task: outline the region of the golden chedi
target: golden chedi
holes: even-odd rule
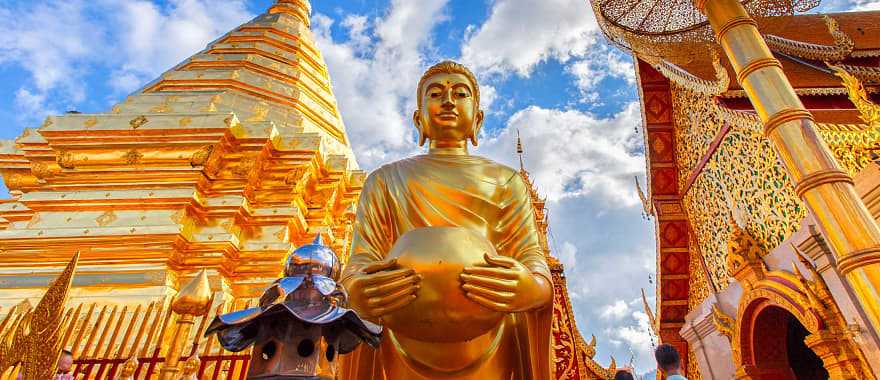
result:
[[[418,108],[413,117],[421,145],[430,140],[428,153],[387,164],[371,174],[364,185],[357,210],[349,262],[344,269],[341,281],[349,292],[351,306],[365,318],[385,323],[385,334],[379,349],[361,348],[344,358],[342,379],[549,379],[552,280],[540,243],[528,187],[517,171],[484,158],[468,155],[468,142],[475,144],[484,117],[479,107],[479,87],[472,73],[462,65],[445,61],[428,69],[418,85]]]

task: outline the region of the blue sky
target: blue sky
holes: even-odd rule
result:
[[[641,287],[654,294],[649,275],[654,273],[654,223],[642,218],[632,178],[645,178],[640,116],[630,57],[604,43],[586,0],[313,0],[312,30],[328,64],[341,111],[361,166],[367,170],[417,151],[409,119],[414,107],[414,88],[423,69],[442,59],[456,59],[468,65],[479,76],[487,118],[477,153],[514,166],[515,131],[521,131],[526,151],[525,162],[541,192],[548,197],[552,249],[566,266],[573,305],[582,335],[595,334],[599,340],[597,360],[606,366],[612,354],[621,365],[631,359],[641,371],[652,368],[647,321],[638,295]],[[0,2],[0,139],[13,139],[26,127],[37,127],[47,115],[67,111],[100,112],[236,26],[269,8],[271,0],[26,0]],[[877,0],[830,0],[822,10],[878,8]]]

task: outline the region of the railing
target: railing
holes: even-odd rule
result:
[[[122,369],[126,361],[133,357],[137,357],[137,366],[132,379],[157,379],[165,360],[178,316],[171,310],[170,302],[163,298],[146,305],[117,305],[96,303],[82,304],[66,309],[60,331],[62,346],[72,352],[75,358],[73,372],[78,380],[121,379]],[[215,302],[207,315],[194,318],[194,327],[187,338],[180,361],[184,362],[196,353],[200,361],[196,379],[245,379],[250,359],[249,351],[234,353],[224,350],[213,336],[202,339],[207,325],[216,315],[250,306],[250,302]],[[0,339],[14,332],[17,325],[27,318],[32,311],[26,302],[10,310],[0,310]]]
[[[248,354],[228,354],[226,355],[213,355],[200,357],[201,361],[197,374],[197,379],[234,380],[245,380],[250,358]],[[114,359],[87,359],[75,360],[74,378],[81,380],[90,379],[117,379],[122,367],[127,359],[112,358]],[[158,369],[165,359],[156,355],[150,357],[138,358],[138,364],[133,376],[134,379],[151,379],[158,375]],[[187,360],[184,356],[181,361]]]

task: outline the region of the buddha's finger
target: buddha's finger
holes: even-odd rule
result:
[[[498,266],[506,268],[510,268],[514,267],[518,262],[514,259],[509,257],[496,255],[491,255],[485,252],[484,256],[484,260],[491,265]]]
[[[505,312],[510,310],[510,307],[505,304],[493,301],[490,300],[482,296],[476,294],[470,293],[466,293],[467,297],[477,303],[490,309],[498,311],[503,311]]]
[[[462,286],[466,293],[467,294],[479,295],[491,301],[500,303],[505,304],[511,302],[514,298],[514,293],[510,292],[498,291],[498,290],[467,284]]]
[[[418,284],[421,278],[417,275],[410,275],[400,278],[399,278],[387,283],[375,284],[364,289],[364,294],[369,297],[375,297],[394,292],[412,285]]]
[[[414,275],[416,273],[411,269],[396,269],[398,270],[385,271],[367,275],[367,276],[363,282],[363,286],[368,286],[376,284],[385,283],[396,279]]]
[[[478,275],[465,274],[461,274],[460,277],[466,284],[471,284],[495,289],[505,291],[513,291],[516,287],[516,281],[498,279],[494,277],[490,277]]]
[[[361,269],[365,274],[371,274],[377,272],[386,270],[391,269],[397,266],[397,259],[390,259],[369,264],[365,266]]]
[[[469,274],[502,279],[508,279],[512,280],[518,278],[518,274],[514,271],[509,269],[504,268],[492,267],[466,267],[462,270],[465,274]]]
[[[403,307],[409,304],[416,299],[416,295],[413,294],[408,296],[396,299],[396,300],[386,306],[381,307],[374,309],[374,314],[380,316],[385,315]]]
[[[396,291],[392,293],[385,295],[374,297],[369,298],[367,302],[368,306],[375,309],[376,308],[384,307],[396,301],[409,295],[414,295],[418,291],[419,287],[418,285],[411,285]]]

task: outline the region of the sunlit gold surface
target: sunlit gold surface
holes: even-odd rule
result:
[[[348,142],[325,65],[308,26],[309,1],[287,0],[276,3],[270,11],[240,26],[103,113],[50,115],[39,128],[28,128],[14,141],[0,141],[0,172],[13,197],[0,203],[0,307],[10,307],[26,297],[38,297],[50,279],[59,273],[74,246],[82,250],[81,266],[71,297],[75,303],[84,300],[146,305],[159,298],[176,294],[181,279],[206,268],[211,287],[224,301],[257,297],[265,286],[279,275],[280,263],[291,248],[307,242],[319,232],[337,253],[346,252],[351,228],[350,211],[364,180]]]
[[[389,164],[372,173],[365,184],[358,208],[350,260],[341,279],[349,291],[352,306],[368,318],[380,318],[411,303],[420,296],[418,272],[423,267],[407,268],[388,257],[398,238],[422,227],[461,227],[486,238],[494,247],[498,256],[486,255],[480,267],[465,267],[460,277],[461,291],[471,300],[506,316],[498,327],[469,341],[447,342],[430,342],[422,336],[402,337],[389,327],[379,350],[361,349],[347,358],[343,368],[343,379],[426,379],[431,378],[466,379],[545,379],[550,377],[549,354],[551,308],[547,307],[552,293],[550,272],[540,243],[529,191],[522,178],[516,171],[483,158],[468,155],[466,144],[475,140],[483,117],[473,90],[476,85],[469,73],[453,64],[443,63],[426,73],[419,90],[419,106],[413,118],[423,137],[431,141],[429,153]],[[436,239],[435,244],[457,244]],[[444,258],[441,254],[436,265],[440,266]],[[440,329],[431,335],[445,333]]]
[[[851,181],[839,180],[820,182],[805,188],[802,183],[816,177],[816,173],[831,172],[843,173],[827,145],[818,136],[815,124],[809,117],[799,117],[781,123],[768,132],[767,138],[772,142],[796,189],[801,187],[802,198],[817,221],[834,253],[840,262],[846,262],[847,257],[862,253],[859,263],[848,267],[844,273],[866,313],[874,331],[880,331],[880,247],[880,229],[854,190]],[[759,116],[765,124],[792,110],[803,111],[804,107],[780,68],[767,66],[756,70],[742,80],[742,85]],[[756,27],[750,24],[741,24],[729,29],[719,41],[738,74],[753,62],[773,57]],[[733,20],[749,17],[742,5],[734,0],[706,1],[704,10],[714,30],[721,30]]]
[[[418,297],[411,303],[383,317],[382,322],[398,335],[433,342],[458,342],[472,339],[485,334],[497,326],[503,317],[502,313],[487,308],[467,298],[461,287],[459,277],[465,267],[485,264],[484,254],[495,255],[495,249],[484,237],[464,228],[448,227],[431,227],[413,230],[401,236],[387,255],[397,260],[399,267],[412,269],[421,276]]]

